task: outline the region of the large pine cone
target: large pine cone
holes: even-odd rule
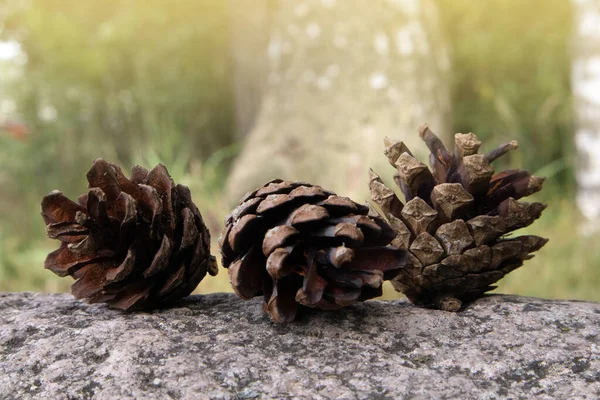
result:
[[[424,164],[415,159],[403,143],[385,139],[385,153],[392,165],[398,169],[394,179],[406,198],[406,205],[400,201],[393,190],[387,187],[374,172],[370,170],[370,188],[372,196],[397,234],[394,245],[409,250],[409,266],[401,271],[392,282],[395,288],[406,295],[414,303],[458,312],[464,302],[471,300],[494,288],[493,284],[532,257],[531,253],[546,245],[547,240],[536,236],[506,237],[510,232],[529,225],[540,216],[546,206],[539,203],[525,203],[516,200],[541,190],[544,179],[536,177],[523,170],[509,170],[495,174],[491,162],[518,146],[515,141],[504,144],[484,155],[477,154],[481,143],[474,134],[456,134],[454,154],[450,153],[426,125],[419,128],[419,134],[431,151],[430,162],[434,173]]]
[[[56,190],[43,199],[41,208],[48,236],[62,242],[59,249],[49,254],[45,262],[45,267],[60,276],[70,275],[77,280],[72,286],[72,293],[76,298],[85,299],[91,303],[105,302],[114,308],[129,310],[150,308],[190,294],[207,273],[217,275],[216,261],[210,254],[210,235],[197,208],[192,201],[188,187],[175,184],[162,164],[150,171],[138,166],[133,167],[131,180],[127,179],[117,165],[98,159],[93,164],[87,175],[90,191],[79,197],[77,204]]]
[[[226,220],[225,230],[219,239],[224,267],[228,268],[231,283],[236,293],[245,300],[264,294],[263,310],[277,322],[289,322],[294,320],[300,306],[328,309],[335,309],[382,295],[382,280],[396,275],[407,259],[407,251],[385,247],[395,236],[394,232],[383,219],[377,216],[368,216],[369,208],[316,186],[305,183],[275,180],[246,195]]]

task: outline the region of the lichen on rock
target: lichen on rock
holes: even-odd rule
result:
[[[109,309],[104,305],[87,305],[66,295],[16,293],[0,295],[0,399],[52,398],[103,399],[163,398],[188,399],[292,398],[330,399],[475,398],[599,398],[600,391],[600,304],[503,296],[485,296],[458,314],[416,308],[403,301],[371,301],[333,312],[312,311],[296,323],[284,326],[270,322],[260,309],[260,299],[243,302],[230,293],[190,297],[172,308],[146,313],[129,314]]]

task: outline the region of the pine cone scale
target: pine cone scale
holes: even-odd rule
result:
[[[186,264],[181,264],[175,271],[168,276],[166,281],[163,284],[158,291],[158,295],[166,298],[174,292],[180,287],[185,290],[185,285],[182,285],[186,274]],[[172,297],[179,297],[179,295],[177,294]]]
[[[293,265],[292,261],[290,257],[295,247],[293,246],[288,246],[286,247],[279,248],[274,251],[267,257],[266,264],[266,268],[268,273],[275,279],[279,279],[284,277],[290,275],[293,270]]]
[[[232,226],[228,237],[229,247],[232,252],[244,252],[252,246],[254,237],[253,236],[262,233],[266,230],[263,223],[263,217],[253,214],[248,214],[244,216]]]
[[[60,247],[56,250],[48,254],[44,262],[44,268],[45,268],[53,272],[57,275],[63,277],[69,275],[72,271],[80,262],[78,258],[72,255],[69,251],[66,243],[62,243]]]
[[[292,226],[296,226],[300,225],[309,224],[325,220],[329,218],[329,214],[326,209],[320,206],[309,204],[304,204],[299,208],[292,212],[288,218],[287,223]]]
[[[73,295],[78,298],[87,298],[102,291],[104,286],[106,283],[106,273],[107,269],[113,268],[117,267],[113,263],[108,262],[104,263],[94,263],[88,264],[79,269],[71,275],[78,280],[72,285],[71,290]]]
[[[184,208],[181,213],[183,217],[182,226],[183,229],[181,243],[179,247],[180,252],[191,247],[196,244],[199,239],[200,233],[196,227],[196,225],[193,214],[189,208]]]
[[[77,212],[84,211],[84,208],[67,198],[59,191],[53,191],[42,200],[42,216],[46,225],[61,223],[67,223],[74,220]]]
[[[150,223],[151,229],[152,233],[160,221],[160,216],[163,210],[163,203],[157,191],[153,187],[142,184],[138,184],[139,192],[139,196],[137,200],[141,216],[145,222]]]
[[[285,247],[290,244],[296,239],[299,234],[299,231],[293,227],[289,225],[280,225],[276,227],[268,230],[265,235],[263,242],[262,247],[263,254],[267,257],[272,253],[278,248]]]
[[[263,310],[271,316],[276,322],[285,323],[293,322],[296,318],[299,306],[299,305],[296,301],[296,292],[295,290],[300,282],[297,276],[288,276],[288,277],[275,281],[268,302],[263,303]]]
[[[92,303],[101,301],[108,302],[114,308],[126,310],[139,310],[144,308],[150,296],[150,289],[146,287],[140,282],[135,282],[124,287],[119,288],[119,292],[108,294],[101,292],[94,296],[90,296],[89,301]]]
[[[316,256],[319,263],[332,266],[337,268],[341,268],[345,264],[351,262],[355,256],[355,252],[350,248],[343,246],[333,247],[325,249],[318,251]]]
[[[143,271],[143,277],[148,278],[164,270],[169,266],[169,262],[171,255],[172,249],[172,245],[170,240],[165,236],[163,236],[162,242],[153,259],[150,265],[150,267]]]
[[[326,287],[328,283],[327,280],[320,276],[317,272],[317,265],[314,261],[310,267],[309,267],[301,288],[296,292],[296,301],[301,304],[308,307],[317,305],[322,299]]]
[[[97,188],[105,194],[105,198],[107,201],[114,202],[120,194],[121,190],[116,177],[116,169],[111,167],[107,162],[101,159],[98,159],[93,162],[92,166],[86,175],[87,181],[88,179],[90,189]]]
[[[111,269],[106,272],[106,278],[105,283],[115,283],[121,281],[128,276],[134,270],[135,264],[136,253],[130,247],[125,258],[120,265],[116,268]]]
[[[53,239],[57,239],[63,242],[68,243],[72,243],[77,242],[83,239],[88,233],[88,229],[80,224],[71,222],[59,222],[47,225],[46,229],[46,233],[49,238]]]
[[[258,248],[253,248],[240,259],[230,264],[228,271],[232,287],[238,296],[245,300],[248,300],[258,295],[260,295],[263,289],[264,271],[262,265],[265,261],[264,256]]]
[[[364,207],[361,211],[360,207],[349,199],[345,198],[336,195],[331,195],[324,200],[315,204],[324,208],[325,208],[332,217],[338,216],[342,216],[350,214],[360,214],[364,212]]]
[[[233,220],[237,220],[244,216],[248,214],[254,214],[257,210],[258,205],[260,204],[262,199],[260,197],[256,197],[249,200],[241,204],[234,209],[229,217],[226,218],[226,223]]]

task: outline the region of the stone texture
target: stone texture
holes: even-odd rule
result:
[[[455,398],[467,399],[528,398],[595,399],[600,397],[600,304],[504,296],[486,296],[459,314],[416,308],[403,301],[385,302],[372,301],[335,312],[313,312],[306,314],[296,323],[285,326],[272,323],[261,312],[259,299],[244,303],[228,293],[190,297],[172,308],[153,312],[128,314],[107,309],[104,305],[87,305],[64,295],[19,293],[0,295],[0,398],[97,399],[227,399],[282,398],[330,399]]]

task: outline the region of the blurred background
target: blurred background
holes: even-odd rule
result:
[[[600,300],[600,251],[598,230],[600,199],[600,0],[372,0],[171,0],[0,0],[0,291],[68,291],[72,281],[56,277],[42,268],[45,255],[58,245],[47,238],[39,211],[40,198],[57,188],[73,199],[88,189],[84,173],[98,156],[122,165],[126,170],[135,164],[151,167],[163,162],[177,182],[188,185],[214,237],[213,254],[224,217],[245,192],[275,177],[309,180],[361,201],[368,200],[366,171],[370,165],[390,182],[393,173],[382,153],[384,135],[404,140],[415,154],[425,154],[426,146],[417,139],[416,128],[425,122],[449,144],[455,132],[475,132],[484,143],[484,151],[516,138],[521,148],[496,164],[496,168],[523,167],[548,178],[544,190],[533,198],[550,204],[540,220],[526,231],[550,238],[550,242],[535,258],[500,282],[499,292],[557,298]],[[218,277],[204,279],[197,291],[229,291],[227,272],[222,270]],[[389,286],[384,297],[399,297]]]

